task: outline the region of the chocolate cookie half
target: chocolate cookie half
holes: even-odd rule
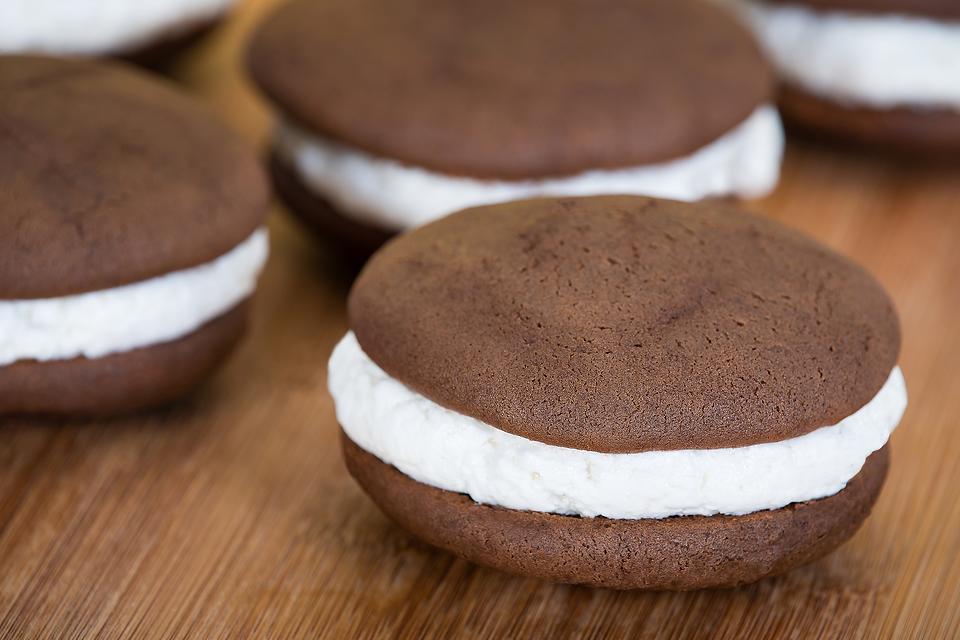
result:
[[[389,242],[364,268],[349,297],[351,332],[336,346],[328,374],[350,471],[387,513],[425,540],[503,570],[561,581],[622,588],[692,588],[739,584],[786,570],[834,549],[857,529],[877,497],[887,467],[885,446],[906,405],[905,385],[897,364],[899,325],[889,297],[865,271],[811,239],[766,219],[713,203],[689,204],[634,196],[528,200],[466,210]]]
[[[77,0],[10,0],[0,4],[0,53],[29,53],[86,56],[117,56],[150,66],[155,66],[169,60],[203,36],[227,13],[236,0]]]
[[[770,104],[774,79],[750,34],[720,8],[694,0],[583,2],[572,0],[491,4],[485,1],[293,0],[267,19],[253,40],[248,58],[251,75],[282,114],[273,146],[274,162],[285,177],[277,188],[298,215],[339,238],[346,225],[329,224],[331,211],[384,236],[409,229],[465,207],[535,196],[637,193],[691,200],[720,195],[758,196],[776,183],[783,141],[778,118]],[[311,192],[328,206],[303,206],[303,192]]]
[[[740,516],[713,515],[634,520],[578,517],[503,508],[476,503],[467,495],[442,490],[416,481],[365,451],[344,435],[343,452],[349,472],[387,515],[423,540],[475,562],[511,573],[554,581],[620,589],[687,590],[708,587],[732,587],[782,573],[823,556],[850,538],[869,514],[885,479],[889,462],[887,446],[869,456],[862,470],[838,493],[822,499],[792,504],[788,507]]]
[[[745,15],[777,67],[785,87],[779,103],[786,119],[800,128],[842,139],[932,155],[960,152],[960,51],[960,4],[943,0],[797,0],[789,3],[770,0],[744,0],[743,5]]]
[[[254,155],[201,106],[166,85],[119,64],[54,58],[7,56],[0,59],[0,249],[0,413],[111,413],[165,402],[192,387],[215,368],[240,338],[246,316],[246,300],[252,294],[269,249],[263,221],[269,200],[265,180]]]

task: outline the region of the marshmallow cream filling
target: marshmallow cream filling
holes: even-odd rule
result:
[[[352,331],[337,344],[329,364],[329,384],[341,427],[355,444],[419,482],[450,491],[468,494],[475,502],[520,510],[623,519],[656,518],[684,515],[745,514],[836,494],[858,473],[868,456],[886,443],[907,405],[905,382],[899,368],[894,368],[884,386],[866,405],[839,423],[785,441],[724,449],[661,451],[619,454],[602,453],[558,447],[512,435],[465,415],[446,409],[391,378],[363,352]]]
[[[1,0],[0,5],[0,52],[40,52],[74,54],[97,54],[121,51],[138,46],[181,29],[210,20],[224,12],[235,0]]]
[[[251,295],[268,254],[268,232],[262,227],[233,249],[208,263],[124,286],[57,298],[18,300],[0,300],[0,366],[23,360],[48,361],[81,357],[94,358],[178,339],[196,330],[204,324],[228,311]]]
[[[667,162],[613,170],[593,170],[566,177],[517,181],[484,180],[443,174],[380,157],[319,137],[285,121],[278,126],[274,144],[276,152],[296,171],[307,187],[329,201],[343,214],[365,223],[392,231],[399,231],[419,226],[464,208],[540,196],[579,196],[609,194],[638,194],[690,201],[710,196],[734,194],[745,197],[758,197],[769,192],[777,183],[784,141],[779,115],[772,106],[763,105],[732,130],[690,155]]]
[[[898,14],[860,14],[835,11],[818,11],[798,6],[775,6],[749,0],[743,4],[743,13],[785,81],[815,94],[838,101],[880,108],[914,106],[960,110],[960,23]]]

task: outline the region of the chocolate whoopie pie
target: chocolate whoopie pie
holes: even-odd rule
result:
[[[26,56],[0,56],[0,269],[0,413],[106,414],[164,403],[192,388],[222,361],[242,335],[247,302],[269,250],[264,222],[269,192],[257,158],[210,113],[157,78],[152,79],[123,64]]]
[[[254,37],[247,59],[251,75],[280,112],[271,161],[276,187],[295,214],[323,232],[367,252],[396,232],[420,225],[465,207],[544,195],[636,193],[688,200],[724,195],[759,196],[773,187],[778,175],[783,140],[778,115],[769,103],[774,89],[773,75],[748,31],[722,9],[698,0],[605,0],[601,2],[574,0],[492,3],[482,0],[293,0],[267,19]]]
[[[888,296],[867,272],[819,243],[769,220],[713,203],[692,204],[630,196],[522,201],[467,210],[403,235],[371,257],[348,298],[351,330],[335,348],[328,370],[348,469],[384,512],[422,539],[473,561],[521,575],[614,588],[685,589],[742,584],[788,570],[834,550],[858,529],[878,496],[888,465],[888,438],[906,406],[905,384],[897,364],[900,341],[898,319]]]
[[[119,56],[147,65],[159,65],[172,58],[201,37],[221,19],[237,0],[5,0],[0,5],[0,53],[37,53],[90,56]]]
[[[960,146],[960,3],[950,0],[743,0],[746,16],[777,67],[784,84],[779,103],[786,119],[800,128],[848,140],[930,154],[957,153]]]

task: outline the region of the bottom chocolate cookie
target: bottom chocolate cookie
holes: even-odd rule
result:
[[[225,359],[244,333],[248,310],[245,302],[184,337],[174,341],[92,359],[85,358],[57,361],[22,361],[0,368],[0,414],[85,415],[105,415],[162,405],[182,396],[215,370]]]
[[[343,453],[350,473],[386,514],[422,540],[475,562],[510,573],[554,581],[620,589],[662,589],[679,590],[735,586],[779,574],[823,556],[851,537],[868,515],[881,489],[890,462],[887,446],[871,455],[861,470],[842,491],[830,497],[740,516],[695,516],[634,520],[583,518],[508,509],[477,504],[467,496],[421,484],[363,450],[342,434]]]
[[[885,147],[915,154],[939,156],[960,151],[960,112],[947,109],[875,109],[846,105],[821,98],[805,91],[791,87],[783,87],[780,92],[779,105],[783,116],[788,123],[809,133],[841,139],[860,144]]]
[[[273,152],[269,159],[269,167],[275,191],[289,210],[294,215],[323,240],[348,257],[359,260],[364,260],[395,234],[391,232],[356,221],[340,214],[328,201],[314,193],[305,186],[297,173],[283,159]]]
[[[210,20],[205,20],[184,26],[160,38],[118,53],[116,57],[138,65],[157,70],[161,70],[177,61],[179,57],[207,36],[222,22],[222,18],[217,18]]]

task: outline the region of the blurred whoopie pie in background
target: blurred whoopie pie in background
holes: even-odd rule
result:
[[[383,511],[419,537],[476,562],[521,575],[614,588],[687,589],[742,584],[788,570],[832,551],[856,531],[875,502],[887,471],[889,438],[908,401],[899,366],[900,329],[890,298],[865,270],[801,233],[718,202],[684,203],[628,196],[515,201],[462,211],[392,240],[370,259],[352,288],[348,304],[351,330],[333,351],[328,374],[349,471]]]
[[[0,56],[0,403],[0,413],[107,414],[164,403],[190,390],[221,363],[243,334],[248,303],[269,250],[264,223],[268,200],[267,182],[254,154],[212,114],[168,85],[121,63],[29,56]]]
[[[950,0],[742,0],[745,15],[779,71],[783,83],[780,104],[785,119],[802,128],[843,139],[926,154],[960,153],[960,2]]]
[[[648,194],[690,201],[716,196],[760,196],[775,186],[782,152],[782,130],[772,101],[775,79],[748,30],[721,8],[698,0],[605,0],[599,3],[575,0],[493,3],[483,0],[293,0],[266,20],[254,37],[247,59],[252,76],[279,112],[272,152],[272,168],[278,192],[301,219],[349,246],[367,253],[390,236],[466,207],[541,195]]]
[[[3,0],[0,4],[0,53],[35,53],[88,56],[115,56],[150,65],[163,63],[197,40],[217,23],[237,0]]]

